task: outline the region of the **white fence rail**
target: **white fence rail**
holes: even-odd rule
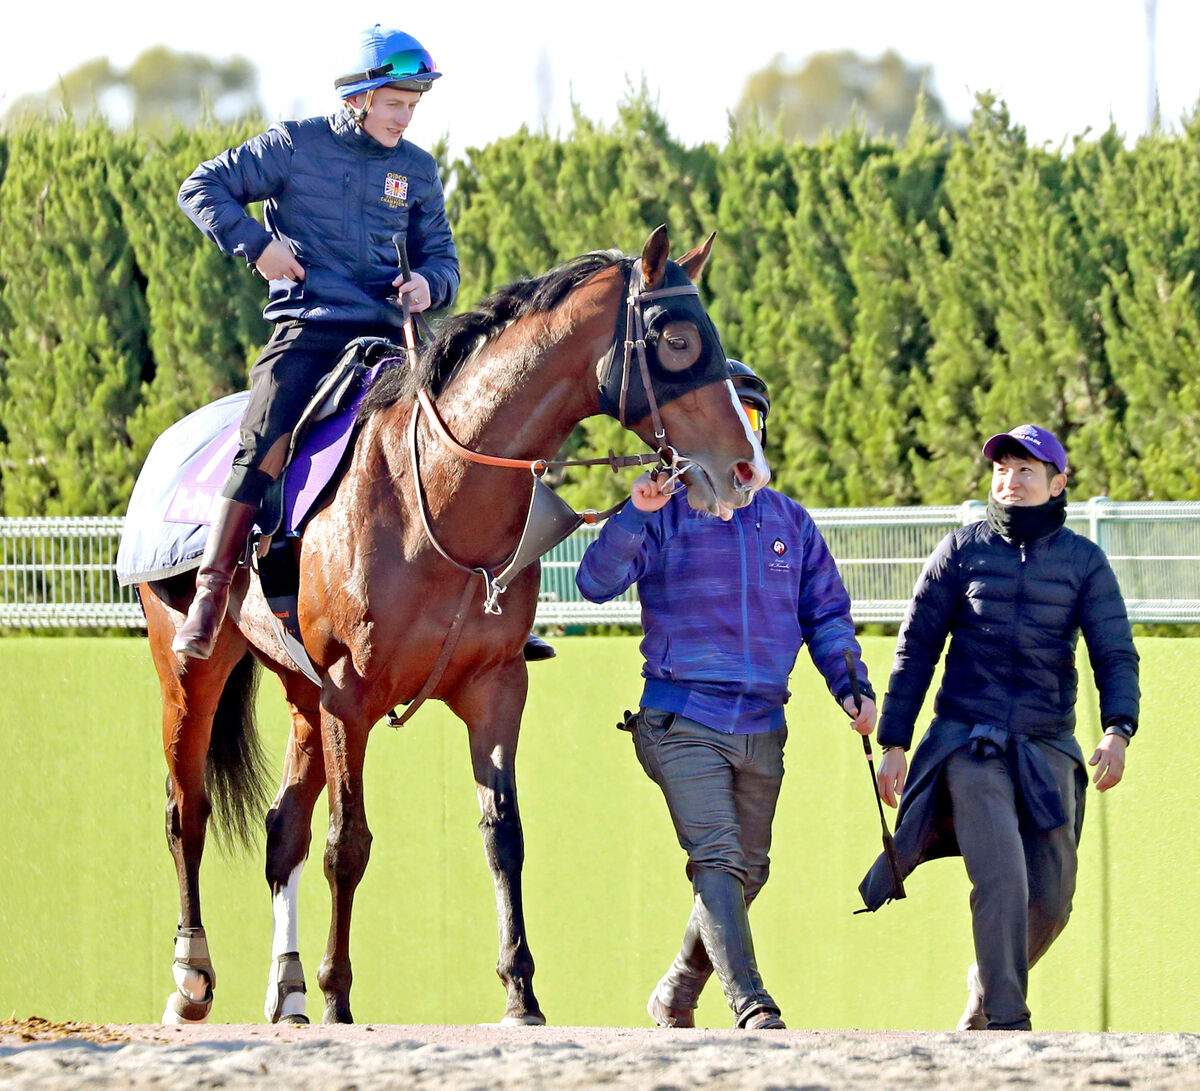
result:
[[[144,628],[143,614],[132,588],[119,588],[112,568],[123,519],[91,517],[87,518],[0,518],[0,628]],[[1106,552],[1119,580],[1132,620],[1145,623],[1200,622],[1200,502],[1115,502],[1100,498],[1068,505],[1068,526],[1096,541]],[[838,563],[852,599],[854,617],[860,622],[899,622],[925,558],[950,528],[984,518],[984,504],[972,500],[961,506],[811,510]],[[583,552],[598,531],[585,526],[543,559],[542,590],[537,619],[541,626],[583,626],[639,622],[638,602],[633,591],[603,606],[584,601],[575,589],[574,574]]]

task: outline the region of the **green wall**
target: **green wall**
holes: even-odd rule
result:
[[[16,639],[0,640],[0,718],[6,770],[0,832],[0,1014],[110,1022],[154,1022],[168,993],[178,893],[163,832],[164,768],[158,735],[157,687],[144,640]],[[561,638],[558,660],[534,666],[518,766],[527,847],[526,900],[538,995],[551,1023],[645,1026],[644,999],[674,953],[691,897],[663,803],[613,724],[639,693],[636,639]],[[792,1027],[937,1029],[953,1026],[961,1010],[970,946],[967,882],[958,859],[925,865],[909,880],[907,901],[855,917],[857,882],[879,849],[877,818],[860,750],[806,658],[794,676],[788,767],[776,825],[773,876],[752,913],[760,966]],[[1192,927],[1199,850],[1190,823],[1200,641],[1142,638],[1145,731],[1131,748],[1127,781],[1106,797],[1090,794],[1074,919],[1032,978],[1031,1003],[1039,1030],[1200,1031],[1200,957]],[[353,920],[354,1009],[360,1022],[460,1023],[498,1019],[504,994],[494,975],[495,927],[491,881],[483,859],[464,728],[436,704],[399,732],[377,727],[367,763],[367,804],[375,841]],[[211,847],[202,873],[205,919],[219,977],[215,1020],[260,1021],[272,923],[260,852],[228,859]],[[310,1012],[321,1008],[314,980],[328,925],[328,892],[319,860],[312,860],[302,882],[301,951],[310,978]],[[281,754],[287,717],[270,676],[260,693],[260,723],[274,761]],[[877,685],[884,681],[894,641],[867,637],[866,657]],[[728,1026],[728,1013],[714,984],[698,1012],[701,1026]],[[1080,733],[1086,751],[1098,732],[1093,693],[1084,691]],[[318,805],[316,844],[323,844],[324,805]]]

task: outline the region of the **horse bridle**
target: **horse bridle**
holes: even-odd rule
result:
[[[443,558],[458,569],[483,576],[487,590],[484,605],[485,613],[500,614],[499,598],[516,572],[511,570],[511,560],[521,554],[521,548],[530,532],[528,524],[509,559],[496,570],[465,565],[450,555],[436,537],[421,481],[417,429],[422,412],[428,417],[431,429],[440,442],[464,460],[488,466],[529,470],[534,479],[534,489],[549,469],[606,465],[616,473],[622,468],[655,464],[660,489],[668,497],[678,490],[682,476],[696,464],[681,455],[668,443],[647,361],[644,308],[651,301],[700,293],[695,283],[646,290],[641,258],[632,262],[624,305],[625,315],[618,421],[627,428],[627,397],[634,358],[647,397],[656,446],[655,454],[617,456],[611,449],[605,458],[555,460],[507,458],[475,451],[458,442],[441,417],[428,387],[420,387],[410,425],[410,445],[418,507],[426,537]],[[622,502],[600,513],[591,508],[577,514],[580,522],[593,525],[611,516],[622,506]],[[605,357],[616,362],[616,338]],[[415,353],[410,352],[410,363],[415,367]]]

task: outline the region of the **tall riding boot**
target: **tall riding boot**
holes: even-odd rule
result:
[[[207,659],[211,655],[228,603],[230,585],[258,510],[256,506],[220,497],[196,580],[197,589],[186,619],[172,644],[172,649],[181,655],[198,659]]]
[[[702,941],[698,911],[694,906],[687,925],[681,948],[667,972],[658,983],[647,1004],[647,1011],[656,1024],[663,1027],[694,1028],[694,1012],[701,992],[714,968]]]
[[[735,876],[723,870],[700,868],[694,871],[695,910],[704,945],[735,1017],[736,1027],[751,1029],[780,1029],[784,1027],[777,1005],[763,986],[756,964],[743,886]]]

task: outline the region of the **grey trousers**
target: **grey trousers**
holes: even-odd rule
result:
[[[1027,1003],[1028,972],[1062,931],[1070,917],[1077,870],[1075,787],[1076,761],[1056,749],[1047,746],[1042,750],[1052,770],[1068,818],[1061,827],[1042,833],[1020,820],[1016,788],[1004,759],[998,756],[979,757],[964,749],[947,759],[945,774],[953,811],[954,829],[972,886],[970,899],[976,957],[989,1029],[1030,1029],[1030,1013]]]
[[[783,774],[782,754],[787,729],[749,736],[728,736],[687,718],[652,709],[643,709],[634,729],[635,750],[646,773],[662,789],[680,843],[688,855],[687,873],[697,894],[679,952],[654,992],[660,1003],[672,1009],[694,1009],[714,967],[703,938],[702,885],[712,886],[713,872],[725,872],[737,880],[747,908],[768,879],[772,823]],[[739,1019],[757,1007],[779,1011],[757,972],[747,918],[741,917],[745,960],[729,960],[730,951],[717,952],[727,978],[721,983],[731,1007]]]
[[[652,709],[644,709],[634,732],[635,750],[642,767],[664,794],[681,847],[687,852],[689,880],[697,867],[724,870],[736,876],[743,885],[748,904],[768,880],[772,822],[783,776],[783,751],[788,729],[752,735],[727,735],[688,718]]]

